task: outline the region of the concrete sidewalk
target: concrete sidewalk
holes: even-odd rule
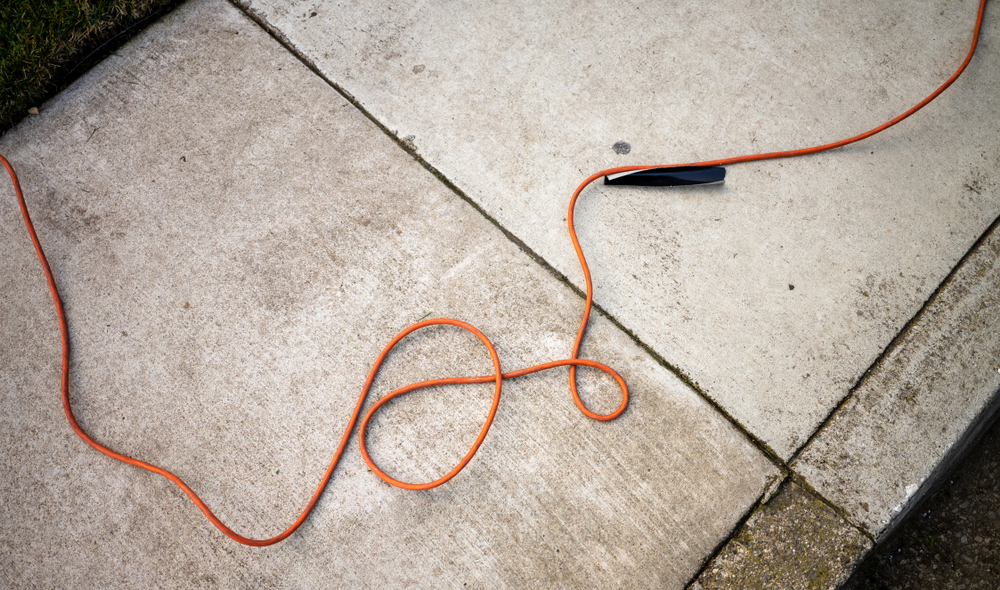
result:
[[[190,0],[0,139],[0,150],[16,167],[67,307],[73,348],[72,395],[79,422],[100,442],[178,473],[234,530],[255,538],[276,535],[297,517],[332,454],[373,360],[394,334],[423,317],[455,317],[476,325],[495,343],[505,371],[568,357],[582,310],[582,279],[564,224],[571,190],[588,174],[611,165],[670,163],[806,146],[859,133],[904,111],[948,77],[965,54],[976,7],[935,2],[920,6],[711,5],[478,6],[389,2],[362,3]],[[594,186],[584,193],[576,224],[594,274],[599,305],[581,355],[618,369],[633,391],[629,411],[611,423],[590,422],[571,403],[565,368],[508,381],[494,426],[471,466],[446,486],[427,492],[398,491],[368,473],[354,440],[315,512],[295,535],[271,549],[245,548],[220,535],[170,482],[97,454],[71,433],[58,402],[59,342],[51,301],[13,201],[0,208],[1,306],[0,393],[3,404],[3,580],[13,587],[500,587],[835,588],[933,485],[937,474],[992,415],[1000,383],[1000,173],[1000,26],[988,6],[979,52],[959,82],[914,118],[858,146],[812,157],[732,167],[725,186],[666,190]],[[466,453],[490,405],[491,386],[445,387],[392,403],[368,433],[375,460],[403,480],[427,481],[445,473]],[[375,397],[419,379],[490,373],[489,355],[474,338],[442,327],[413,335],[391,357],[376,383]],[[582,394],[597,412],[614,409],[620,393],[605,376],[581,371]]]

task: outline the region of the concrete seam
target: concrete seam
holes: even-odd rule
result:
[[[794,482],[807,493],[829,508],[846,523],[860,533],[872,543],[871,548],[860,555],[855,565],[855,570],[861,565],[876,545],[874,537],[862,527],[852,522],[841,508],[830,501],[817,491],[797,473],[791,472],[781,483],[779,489],[764,501],[767,492],[761,495],[756,502],[726,538],[721,542],[704,562],[698,572],[686,583],[685,588],[690,588],[702,576],[730,542],[735,540],[743,530],[746,524],[757,510],[763,507],[774,497],[780,494],[789,484]],[[853,574],[853,570],[847,577],[848,581]]]
[[[1000,216],[997,216],[987,227],[955,265],[909,321],[902,328],[846,395],[829,414],[804,444],[798,449],[789,462],[792,479],[835,511],[842,519],[860,532],[872,542],[871,547],[856,564],[855,571],[878,546],[879,540],[863,526],[853,521],[847,511],[821,494],[800,474],[793,467],[799,456],[845,406],[878,367],[883,364],[892,351],[899,347],[906,336],[929,308],[939,297],[946,287],[953,282],[958,273],[966,264],[968,260],[982,245],[989,236],[1000,227]],[[888,535],[882,534],[881,540],[887,539]],[[916,500],[919,502],[928,497],[925,493],[924,498]],[[853,577],[853,573],[848,577],[848,581]],[[938,466],[943,466],[944,461]]]
[[[270,25],[263,16],[248,5],[242,4],[247,0],[228,0],[238,9],[256,23],[311,71],[341,95],[404,151],[460,198],[471,206],[530,258],[579,296],[585,299],[585,293],[519,238],[502,225],[481,206],[467,195],[449,179],[421,156],[410,146],[378,120],[350,93],[324,75],[302,52],[297,49],[285,35]],[[603,308],[595,302],[592,307],[631,338],[638,346],[695,392],[736,429],[784,474],[791,472],[787,464],[773,449],[741,423],[705,392],[680,369],[666,360]]]
[[[918,311],[904,324],[886,347],[876,358],[847,393],[820,423],[806,441],[799,447],[788,461],[788,465],[793,465],[801,454],[845,406],[856,393],[866,382],[874,371],[880,367],[894,350],[899,347],[914,326],[918,322],[948,285],[952,283],[956,275],[965,265],[968,259],[978,250],[989,235],[1000,228],[1000,216],[998,216],[987,227],[923,303]]]
[[[689,588],[702,576],[721,553],[742,531],[746,524],[756,511],[764,505],[772,498],[780,493],[787,485],[791,477],[787,474],[783,474],[781,481],[777,490],[769,496],[769,489],[765,489],[750,508],[746,512],[743,516],[734,526],[728,535],[718,543],[711,553],[704,559],[699,569],[688,581],[684,587]]]
[[[792,470],[790,478],[803,488],[807,490],[824,504],[830,508],[848,524],[857,530],[872,542],[874,547],[875,539],[874,535],[863,526],[854,522],[850,517],[846,510],[833,502],[815,489],[805,478],[795,471]]]

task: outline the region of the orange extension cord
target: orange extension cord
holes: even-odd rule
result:
[[[287,530],[269,539],[257,540],[244,537],[233,531],[220,521],[191,488],[175,475],[164,469],[110,450],[93,439],[79,426],[72,411],[69,395],[69,345],[67,323],[62,303],[51,271],[31,221],[15,171],[5,157],[0,157],[12,180],[25,223],[45,273],[55,305],[59,321],[62,345],[62,400],[66,415],[74,431],[88,444],[105,455],[163,476],[181,488],[217,528],[237,542],[252,546],[266,546],[278,543],[292,534],[303,524],[323,492],[343,454],[378,370],[391,350],[407,335],[424,327],[436,325],[452,325],[468,330],[479,338],[489,350],[495,372],[488,376],[438,379],[413,384],[394,391],[376,402],[360,421],[359,444],[365,461],[374,473],[389,484],[409,490],[426,490],[443,484],[459,473],[473,457],[485,438],[498,408],[503,380],[509,379],[560,366],[570,366],[570,389],[575,403],[586,416],[601,421],[611,420],[622,414],[628,405],[628,388],[621,376],[605,364],[578,358],[592,307],[593,289],[590,272],[574,228],[574,210],[578,197],[589,184],[602,176],[622,172],[658,168],[665,166],[631,166],[611,168],[591,175],[574,192],[569,204],[568,221],[569,233],[584,273],[586,284],[586,301],[582,321],[569,359],[551,362],[508,373],[502,373],[498,354],[488,338],[476,328],[462,321],[451,319],[431,319],[414,324],[401,332],[382,350],[370,372],[338,448],[320,483],[302,513]],[[391,399],[412,391],[439,385],[488,382],[495,383],[493,402],[481,432],[470,450],[456,467],[439,479],[428,483],[412,484],[396,480],[379,469],[367,452],[365,437],[367,427],[374,414]],[[823,145],[803,149],[741,156],[689,164],[684,166],[711,166],[806,155],[841,147],[874,135],[902,121],[929,103],[951,85],[965,69],[974,55],[980,32],[986,1],[981,0],[969,53],[957,71],[934,92],[914,107],[883,125],[854,137]],[[603,370],[617,381],[622,391],[622,402],[618,409],[609,414],[600,415],[589,410],[579,396],[576,383],[576,369],[580,365]]]

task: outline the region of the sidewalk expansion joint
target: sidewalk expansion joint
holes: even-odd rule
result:
[[[340,94],[396,144],[456,195],[471,206],[530,258],[559,281],[568,287],[582,299],[586,298],[585,292],[572,283],[567,276],[558,270],[522,240],[502,225],[480,205],[425,159],[408,143],[387,127],[362,105],[351,93],[329,78],[280,31],[271,26],[264,17],[251,7],[243,5],[242,0],[228,0],[239,10],[245,14],[301,62],[307,68]],[[599,304],[593,301],[593,309],[627,335],[659,364],[672,373],[706,402],[738,431],[786,476],[791,472],[788,464],[765,442],[754,434],[727,411],[682,370],[665,359]]]
[[[816,490],[800,475],[793,471],[789,471],[761,493],[755,503],[750,507],[725,538],[720,541],[710,554],[702,563],[700,568],[689,580],[684,587],[690,589],[708,570],[730,544],[738,539],[752,517],[765,507],[789,485],[793,483],[801,487],[805,492],[830,509],[849,526],[855,530],[875,545],[875,537],[863,527],[852,521],[844,509],[829,500]]]
[[[800,455],[835,417],[855,394],[871,375],[902,342],[911,329],[937,299],[942,291],[951,284],[959,271],[990,235],[1000,227],[1000,216],[998,216],[986,228],[957,262],[936,288],[927,298],[916,313],[904,324],[886,347],[876,358],[847,393],[834,407],[803,444],[793,454],[788,461],[788,465],[793,465]]]
[[[834,564],[830,556],[845,568],[843,580],[848,580],[870,551],[861,546],[829,545],[826,535],[833,534],[841,540],[852,534],[874,547],[873,536],[853,522],[837,507],[795,473],[779,480],[762,495],[725,539],[702,564],[698,572],[684,585],[687,590],[715,589],[791,587],[828,588],[829,581],[819,583]],[[786,510],[801,502],[791,499],[796,495],[807,501],[807,514],[788,514]],[[843,551],[854,552],[850,557],[853,563],[844,560]],[[775,585],[776,578],[783,581]]]
[[[876,540],[875,536],[862,525],[855,523],[846,510],[830,500],[817,490],[803,477],[792,469],[790,479],[805,489],[833,511],[847,523],[867,538],[874,544]]]
[[[775,485],[770,485],[762,492],[737,523],[733,527],[729,534],[721,540],[704,560],[699,568],[685,584],[683,588],[689,588],[701,577],[724,550],[739,534],[753,515],[786,485],[790,478],[789,472],[784,472]]]

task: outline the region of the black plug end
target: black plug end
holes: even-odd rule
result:
[[[604,176],[604,184],[608,185],[637,186],[679,186],[720,183],[724,182],[725,174],[725,168],[721,166],[678,166],[632,171]]]

